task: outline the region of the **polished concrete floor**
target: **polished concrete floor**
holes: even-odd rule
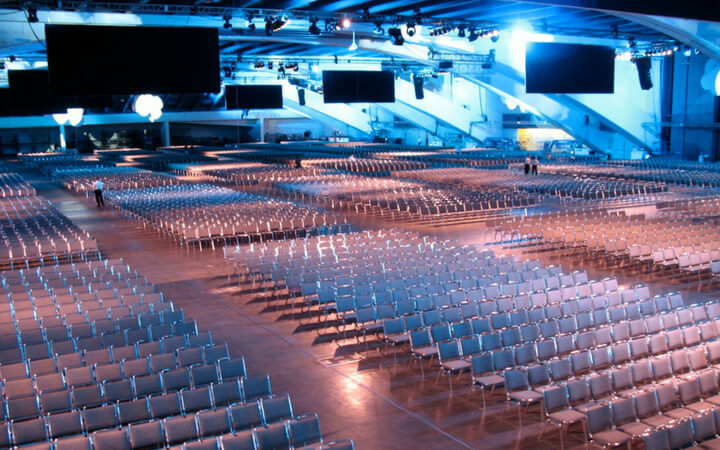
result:
[[[211,329],[215,341],[226,341],[233,356],[244,355],[251,373],[270,372],[274,392],[290,392],[296,414],[317,412],[326,441],[351,438],[359,449],[405,449],[409,444],[423,448],[561,448],[556,434],[549,427],[542,441],[538,440],[541,427],[537,414],[527,415],[521,428],[513,410],[501,418],[504,402],[500,394],[489,400],[484,410],[479,393],[468,396],[470,381],[468,373],[455,380],[452,393],[445,378],[435,385],[436,368],[425,367],[424,376],[418,366],[409,364],[406,349],[382,349],[372,341],[366,344],[358,341],[350,333],[346,338],[333,327],[317,326],[317,318],[293,317],[280,291],[278,297],[248,282],[238,285],[236,277],[228,283],[222,252],[208,249],[189,251],[108,209],[98,209],[90,199],[66,191],[35,172],[18,169],[37,189],[39,194],[55,202],[61,211],[96,237],[103,255],[112,258],[121,257],[151,281],[188,316],[196,319],[201,329]],[[647,274],[636,268],[615,268],[595,258],[555,251],[542,251],[532,246],[506,248],[494,246],[496,253],[513,253],[525,258],[540,258],[544,264],[561,264],[567,270],[587,269],[593,279],[616,275],[625,286],[649,283],[653,293],[681,291],[688,301],[701,301],[720,296],[720,283],[682,279],[670,273]],[[444,238],[454,238],[466,243],[483,241],[485,234],[484,226],[475,224],[450,227],[427,227],[419,231]],[[386,224],[360,217],[351,217],[350,221],[358,226],[378,227]],[[566,447],[583,446],[578,433],[574,442],[565,442]]]

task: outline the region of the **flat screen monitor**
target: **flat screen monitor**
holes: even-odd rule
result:
[[[99,108],[112,106],[112,96],[55,96],[50,94],[49,85],[49,75],[48,70],[40,69],[32,70],[8,70],[9,92],[9,102],[8,110],[11,115],[41,115],[65,112],[66,108]]]
[[[50,73],[50,90],[53,95],[111,95],[220,92],[220,83],[218,32],[216,28],[178,27],[136,27],[69,25],[45,25],[48,65]]]
[[[226,85],[225,89],[226,107],[229,110],[268,109],[283,108],[282,85]]]
[[[390,71],[344,71],[323,71],[323,94],[325,103],[391,103],[395,101],[395,92],[394,73]]]
[[[614,76],[615,50],[611,47],[574,44],[529,42],[526,47],[526,93],[562,94],[585,93],[614,93]]]

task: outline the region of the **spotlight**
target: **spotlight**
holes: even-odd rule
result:
[[[384,30],[382,27],[382,22],[378,21],[374,23],[375,27],[373,30],[373,33],[379,35],[380,35],[384,34]]]
[[[231,68],[227,66],[226,66],[221,70],[223,70],[225,78],[232,78],[233,72]]]
[[[285,69],[288,70],[292,70],[296,72],[299,70],[299,66],[298,63],[287,63],[289,64],[285,64]]]
[[[255,31],[256,27],[256,26],[253,22],[254,17],[252,13],[248,13],[246,16],[246,26],[249,32],[250,31]]]
[[[453,28],[449,26],[441,26],[430,31],[430,36],[440,36],[446,34],[451,31],[452,31]]]
[[[158,119],[162,114],[163,103],[161,98],[155,95],[144,94],[142,95],[136,96],[133,105],[133,110],[141,116],[146,118],[147,116],[151,123]],[[70,110],[68,110],[68,118],[70,121]]]
[[[269,61],[267,65],[268,69],[271,70],[273,69],[273,62],[271,61]]]
[[[458,36],[459,38],[463,38],[466,36],[465,31],[465,27],[464,25],[460,25],[458,28]]]
[[[467,37],[469,42],[473,42],[477,40],[479,36],[477,32],[474,28],[470,28],[469,32]]]
[[[414,9],[415,17],[417,25],[422,23],[422,15],[420,9]]]
[[[349,28],[352,24],[352,23],[350,19],[351,18],[345,17],[342,20],[342,28],[346,28],[345,29]]]
[[[498,30],[494,30],[490,37],[491,42],[495,43],[498,42],[500,33],[499,32]]]
[[[336,31],[337,24],[335,20],[333,19],[325,19],[325,31],[329,33],[332,32]]]
[[[27,19],[29,23],[37,23],[39,20],[37,14],[37,9],[35,5],[29,5],[27,9],[27,15],[28,15]]]
[[[271,36],[275,32],[280,30],[286,25],[288,21],[286,16],[282,16],[281,18],[274,18],[266,17],[266,22],[265,29],[266,35]]]
[[[84,113],[84,108],[69,108],[66,110],[67,114],[67,118],[70,125],[74,127],[80,124],[82,121]],[[151,116],[151,122],[153,119]]]
[[[390,42],[394,45],[400,46],[404,44],[404,39],[402,36],[401,30],[398,28],[389,28],[387,31],[389,36]]]
[[[415,23],[409,22],[406,26],[406,32],[409,37],[413,37],[416,33]]]
[[[308,30],[310,34],[317,35],[319,35],[321,32],[320,28],[317,25],[317,20],[315,19],[311,19],[311,24]]]
[[[228,15],[223,15],[224,25],[223,23],[223,28],[226,29],[231,29],[232,27],[231,21],[232,17],[231,15],[227,14]]]
[[[265,67],[265,64],[263,62],[259,61],[255,63],[254,68],[257,69],[261,69]]]
[[[252,32],[256,30],[256,26],[255,24],[251,22],[248,26],[248,31]]]

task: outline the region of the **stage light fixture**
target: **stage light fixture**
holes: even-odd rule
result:
[[[416,33],[415,23],[409,22],[406,26],[406,32],[409,37],[413,37]]]
[[[32,4],[27,7],[27,19],[29,23],[35,23],[39,22],[39,20],[37,14],[37,7]]]
[[[133,110],[142,117],[148,117],[151,123],[160,118],[162,114],[163,102],[161,98],[155,95],[144,94],[136,97],[133,106]],[[72,123],[72,118],[70,115],[71,111],[68,108],[68,120]]]
[[[464,25],[460,25],[459,27],[458,25],[458,37],[461,38],[466,38],[465,27]]]
[[[335,20],[333,19],[325,19],[325,31],[329,33],[336,31],[339,29]]]
[[[266,22],[265,29],[266,35],[271,36],[273,33],[278,31],[284,27],[288,22],[287,16],[283,16],[279,18],[272,18],[268,16],[266,18]]]
[[[347,29],[348,27],[349,29],[352,24],[351,18],[345,17],[342,20],[341,25],[342,23],[342,28]]]
[[[380,35],[384,34],[384,30],[382,26],[382,22],[377,21],[377,22],[374,23],[375,27],[373,30],[373,33],[379,35]]]
[[[69,108],[65,111],[67,111],[67,119],[69,124],[74,127],[78,125],[82,122],[84,113],[84,108]]]
[[[272,70],[274,65],[272,61],[269,61],[267,65],[268,69],[271,70]]]
[[[473,42],[477,40],[479,38],[479,34],[477,32],[474,28],[470,28],[469,32],[467,37],[469,42]]]
[[[224,19],[223,28],[226,29],[231,29],[232,27],[231,21],[232,17],[231,15],[227,14],[228,15],[223,15],[223,21]]]
[[[492,33],[490,39],[492,43],[494,43],[498,42],[500,34],[499,31],[495,30],[493,35]]]
[[[265,67],[265,64],[263,62],[259,61],[255,63],[254,68],[257,69],[261,69]]]
[[[404,39],[402,36],[401,30],[399,28],[393,27],[395,28],[390,28],[387,30],[389,37],[390,41],[393,45],[402,46],[404,43]]]
[[[319,35],[321,32],[320,28],[317,25],[317,19],[311,19],[311,24],[308,30],[310,34],[317,35]]]

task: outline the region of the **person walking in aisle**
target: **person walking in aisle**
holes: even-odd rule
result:
[[[97,207],[105,207],[102,190],[103,192],[103,185],[102,181],[98,178],[97,177],[95,181],[93,184],[93,189],[95,197],[97,203]]]
[[[532,174],[538,175],[538,167],[539,161],[537,157],[538,156],[533,156],[532,159]]]
[[[530,173],[531,159],[529,155],[527,155],[525,159],[524,166],[524,172],[526,175]]]

